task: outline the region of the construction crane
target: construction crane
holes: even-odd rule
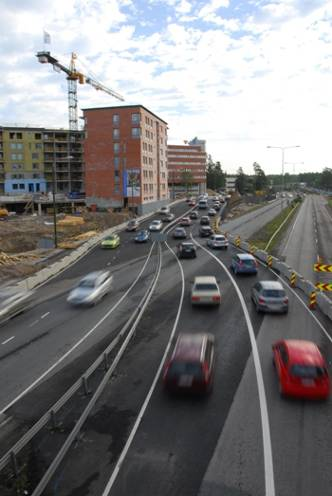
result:
[[[62,64],[47,51],[41,51],[36,54],[36,56],[41,64],[49,63],[52,64],[54,70],[57,72],[63,71],[67,74],[68,88],[68,98],[69,120],[69,130],[78,130],[78,121],[77,98],[77,81],[81,84],[89,84],[97,90],[101,90],[118,99],[119,100],[124,101],[124,99],[121,95],[107,87],[91,77],[86,75],[76,70],[75,61],[77,59],[77,55],[73,52],[71,55],[70,67],[67,67]]]

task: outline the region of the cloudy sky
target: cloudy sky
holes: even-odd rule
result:
[[[266,173],[281,173],[281,149],[267,149],[267,146],[301,146],[285,151],[285,172],[320,171],[324,167],[332,167],[332,2],[327,0],[47,0],[0,0],[1,11],[0,56],[0,125],[31,125],[68,127],[67,84],[64,73],[55,73],[51,66],[39,64],[35,56],[36,51],[47,49],[63,63],[68,66],[72,50],[78,54],[78,68],[125,96],[125,104],[142,104],[169,123],[169,143],[179,144],[196,136],[207,141],[207,150],[215,160],[219,160],[228,173],[234,173],[240,165],[248,173],[253,173],[252,162],[258,161]],[[80,85],[78,90],[79,108],[122,104],[110,96],[87,85]],[[43,30],[51,35],[51,44],[43,45]]]

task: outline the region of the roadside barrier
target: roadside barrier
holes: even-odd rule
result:
[[[294,272],[291,273],[290,282],[291,286],[294,287],[296,286],[296,273]]]
[[[316,295],[316,291],[312,291],[310,294],[309,304],[309,308],[312,310],[314,310],[316,308],[317,300]]]
[[[271,269],[272,265],[273,259],[271,255],[268,255],[267,260],[267,264]]]

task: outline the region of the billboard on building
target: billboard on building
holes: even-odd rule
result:
[[[124,171],[123,176],[123,182],[124,190],[123,192],[124,196],[129,197],[139,197],[141,193],[140,180],[140,169],[136,168],[138,169],[128,169]]]

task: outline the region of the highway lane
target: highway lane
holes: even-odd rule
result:
[[[270,315],[265,316],[260,327],[257,341],[261,358],[269,410],[273,455],[276,495],[281,496],[299,495],[306,496],[317,494],[324,496],[330,495],[332,479],[330,469],[332,455],[329,442],[332,434],[332,424],[331,420],[332,406],[331,400],[324,402],[296,401],[280,398],[276,376],[272,363],[271,347],[273,342],[283,338],[297,338],[313,340],[324,349],[328,358],[332,356],[331,341],[322,333],[320,328],[294,296],[290,295],[290,311],[288,317],[283,322],[278,316]],[[259,449],[260,426],[258,420],[259,413],[256,400],[257,394],[253,364],[250,357],[248,362],[224,428],[200,491],[200,496],[214,496],[221,493],[226,495],[247,494],[258,496],[265,494],[256,473],[256,464],[261,462]]]
[[[218,396],[214,392],[201,409],[201,402],[186,403],[177,411],[171,401],[169,410],[159,384],[128,457],[127,473],[125,463],[114,488],[114,494],[121,494],[122,484],[132,484],[138,494],[149,494],[150,489],[158,488],[159,480],[164,492],[158,494],[196,494],[188,491],[197,490],[217,441],[218,434],[233,418],[228,414],[238,384],[242,384],[241,377],[250,353],[248,336],[241,320],[241,314],[235,306],[236,300],[225,275],[219,274],[225,288],[226,300],[222,312],[193,312],[187,299],[181,318],[184,326],[198,330],[202,327],[214,330],[223,344],[218,347],[218,355],[216,380]],[[144,395],[152,376],[151,367],[155,370],[170,326],[179,285],[178,270],[172,269],[168,276],[164,272],[158,290],[159,298],[154,299],[152,314],[145,325],[145,333],[141,340],[141,353],[133,346],[130,360],[125,361],[114,383],[115,390],[93,423],[94,439],[101,443],[109,443],[113,464],[120,449],[120,441],[124,440]],[[250,376],[249,386],[244,388],[247,393],[246,399],[240,402],[239,412],[250,410],[256,413],[252,426],[256,423],[257,428],[253,428],[252,448],[239,450],[240,465],[233,466],[246,477],[251,481],[251,468],[241,461],[244,456],[255,461],[254,476],[257,486],[258,496],[263,486],[262,455],[258,407],[254,378]],[[215,263],[211,262],[203,251],[199,250],[197,261],[184,260],[187,284],[196,272],[215,271]],[[88,458],[85,462],[97,471],[92,484],[88,479],[88,471],[84,471],[86,483],[84,487],[85,494],[92,494],[110,467],[104,460],[100,463]],[[253,318],[255,331],[260,336],[269,332],[261,333],[262,322],[268,322],[267,317],[257,316],[250,303],[249,292],[254,278],[237,278]],[[290,325],[290,316],[270,316],[280,332]],[[119,426],[119,435],[112,439],[107,435],[106,427],[111,422]],[[229,265],[232,249],[227,253],[222,252],[219,256]],[[165,260],[166,272],[175,264],[171,259]],[[126,401],[124,410],[116,407],[121,399]],[[197,436],[197,427],[204,432],[204,436]],[[164,417],[165,410],[170,413],[170,421]],[[151,478],[143,477],[151,468]],[[165,475],[160,479],[161,470],[165,470]],[[108,407],[114,399],[116,406]],[[264,378],[268,374],[264,364]],[[198,405],[197,414],[191,412]],[[267,269],[261,269],[262,274],[267,274]],[[257,452],[257,460],[251,456]],[[303,314],[303,306],[298,312]],[[62,481],[67,479],[62,473]],[[65,491],[58,494],[71,494]],[[179,468],[188,466],[188,470]],[[311,329],[310,321],[306,324]],[[173,247],[177,242],[171,241]],[[136,401],[134,406],[130,400]],[[168,450],[174,445],[173,451]],[[137,372],[142,372],[142,378]],[[245,425],[243,435],[247,430]],[[135,487],[131,481],[136,481]],[[71,484],[78,484],[77,480]]]
[[[1,342],[0,347],[0,411],[38,379],[38,374],[42,374],[57,363],[91,328],[103,318],[110,304],[120,297],[123,291],[128,288],[137,275],[151,246],[151,243],[139,245],[133,242],[134,233],[121,232],[121,246],[114,250],[103,250],[98,246],[92,250],[83,258],[36,290],[33,308],[13,319],[0,327]],[[94,270],[110,269],[114,274],[114,291],[93,309],[74,309],[69,307],[65,300],[69,291],[82,276]],[[77,355],[103,337],[108,324],[106,323],[98,327],[98,332],[93,332],[86,341],[65,360],[75,359]],[[127,298],[126,305],[119,308],[112,318],[117,325],[122,322],[137,300]],[[174,206],[173,211],[179,215],[189,208],[183,203]],[[149,219],[141,223],[143,228],[151,223]],[[68,362],[64,360],[60,366],[64,366]],[[143,293],[143,285],[139,293]]]

